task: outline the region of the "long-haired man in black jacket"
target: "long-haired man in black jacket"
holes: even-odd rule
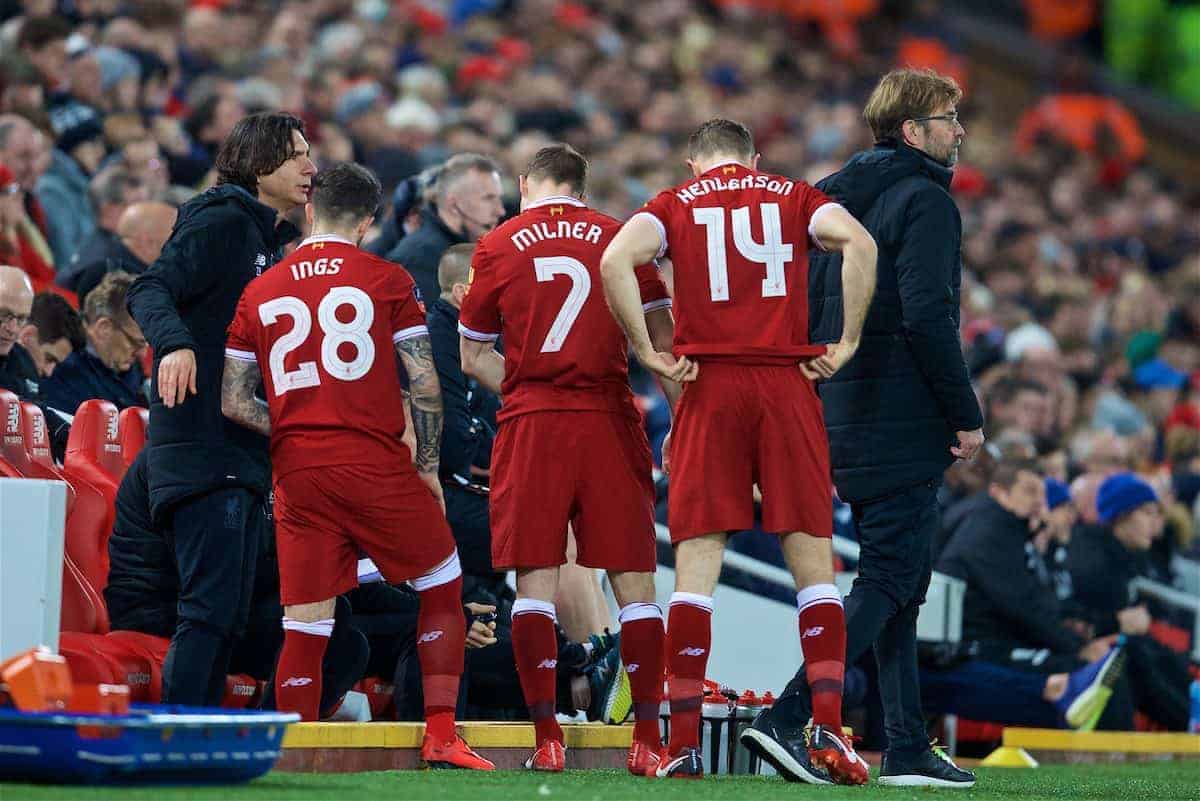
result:
[[[131,286],[126,303],[155,354],[147,448],[151,511],[156,522],[169,527],[180,580],[179,617],[163,672],[164,702],[196,705],[220,703],[234,637],[247,621],[260,533],[261,508],[268,490],[270,471],[266,438],[226,420],[220,409],[226,331],[245,285],[282,258],[282,247],[300,232],[282,217],[306,202],[315,170],[300,120],[286,113],[260,113],[242,119],[222,144],[216,162],[218,185],[181,206],[175,227],[158,260]]]

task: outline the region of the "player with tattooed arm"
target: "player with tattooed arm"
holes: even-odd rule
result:
[[[417,638],[427,725],[420,755],[430,766],[492,770],[495,766],[473,752],[455,732],[454,711],[463,667],[465,622],[461,604],[462,568],[442,507],[438,468],[443,408],[423,309],[412,280],[402,268],[358,248],[382,198],[379,181],[363,167],[345,162],[316,175],[306,212],[312,233],[291,256],[247,285],[229,330],[221,404],[226,417],[270,437],[285,640],[276,673],[277,706],[315,721],[321,690],[321,660],[333,628],[334,597],[356,586],[359,550],[366,551],[390,583],[409,580],[421,596]],[[401,382],[393,347],[408,378],[416,443],[416,459],[402,440],[405,429]],[[260,381],[265,388],[266,406],[253,396]]]

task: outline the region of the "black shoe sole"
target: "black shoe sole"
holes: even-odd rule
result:
[[[755,728],[748,728],[740,735],[740,742],[749,751],[768,763],[787,781],[792,782],[819,785],[831,785],[832,781],[821,777],[807,770],[781,746],[772,738]]]

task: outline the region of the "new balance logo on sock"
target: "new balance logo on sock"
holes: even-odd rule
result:
[[[697,657],[705,654],[706,649],[691,647],[685,647],[678,652],[678,655],[681,655]]]
[[[443,634],[443,630],[435,630],[421,634],[418,640],[418,643],[427,643],[432,642],[440,638]]]
[[[280,684],[281,687],[302,687],[307,686],[313,683],[313,679],[308,677],[290,677]]]
[[[639,667],[639,663],[631,663],[626,665],[626,672],[630,674],[635,673]]]
[[[537,666],[539,670],[540,669],[548,669],[552,670],[556,669],[557,660],[553,659],[545,659]]]
[[[801,635],[802,639],[808,637],[814,637],[822,634],[824,630],[824,626],[814,626],[805,630]]]

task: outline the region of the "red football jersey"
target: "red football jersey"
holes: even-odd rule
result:
[[[503,334],[505,373],[501,419],[537,410],[600,410],[637,414],[628,382],[626,337],[611,313],[604,298],[599,266],[603,251],[621,226],[618,220],[589,208],[573,197],[550,197],[532,204],[523,212],[483,237],[474,254],[470,287],[461,309],[459,332],[468,339],[493,342]],[[671,299],[654,263],[640,266],[637,271],[645,311],[671,306]]]
[[[677,355],[710,356],[769,362],[823,354],[825,346],[808,343],[807,262],[811,220],[832,199],[806,183],[755,171],[734,162],[713,167],[703,175],[659,194],[639,212],[658,227],[663,243],[659,256],[668,255],[673,264],[676,325],[674,344]]]
[[[411,462],[411,454],[400,439],[405,427],[399,367],[393,346],[404,339],[427,334],[424,311],[411,278],[403,268],[365,252],[339,236],[309,237],[288,257],[247,285],[227,333],[226,356],[258,362],[262,372],[271,422],[271,456],[275,478],[294,470],[339,464]]]

